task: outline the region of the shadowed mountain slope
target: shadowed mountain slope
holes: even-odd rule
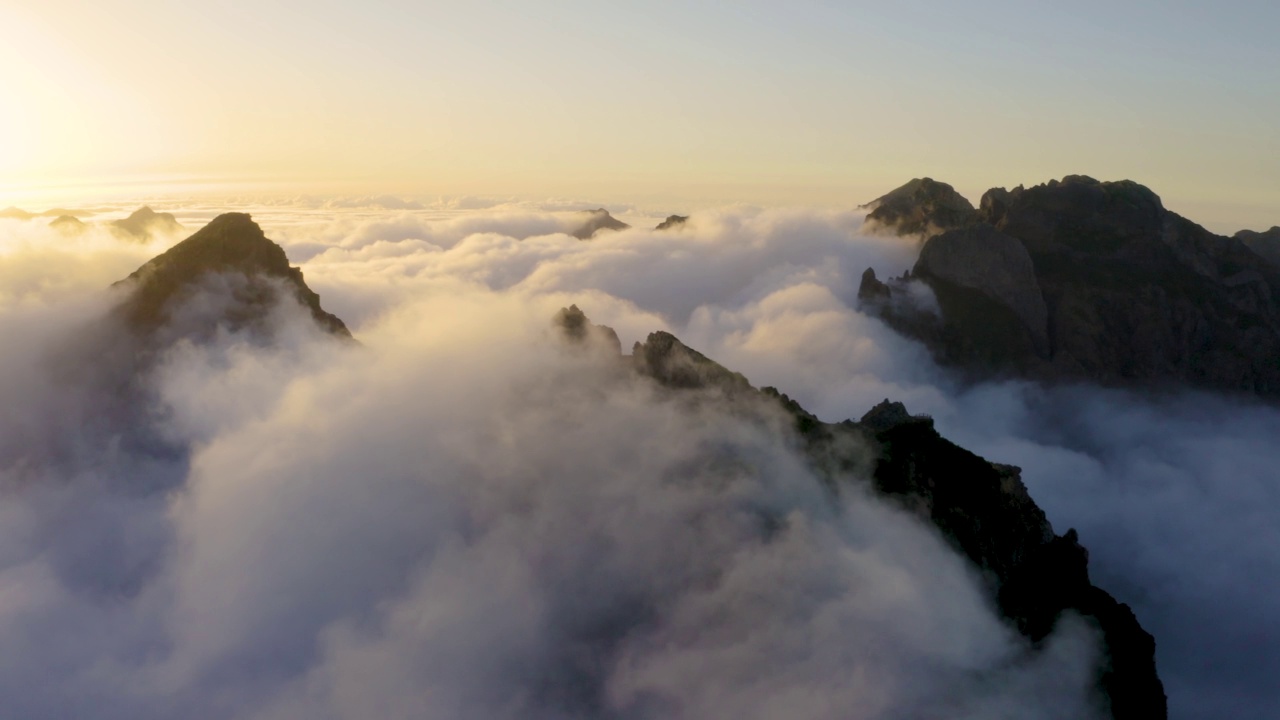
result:
[[[1154,192],[1132,181],[1102,182],[1081,175],[1029,188],[993,189],[983,195],[974,225],[931,234],[914,268],[906,277],[881,282],[872,275],[863,279],[862,306],[900,331],[924,341],[937,359],[976,379],[1013,375],[1052,380],[1085,380],[1131,387],[1186,386],[1280,398],[1280,269],[1239,239],[1219,236],[1165,209]],[[941,316],[909,304],[905,284],[922,281],[936,294]],[[916,214],[927,215],[932,205],[923,200]]]

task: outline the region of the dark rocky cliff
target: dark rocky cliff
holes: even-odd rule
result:
[[[1164,208],[1156,193],[1132,181],[1102,182],[1080,175],[1029,188],[992,189],[983,196],[974,225],[931,234],[910,277],[865,285],[863,306],[902,332],[925,341],[938,360],[976,378],[1016,375],[1045,379],[1090,380],[1109,385],[1146,386],[1172,385],[1280,397],[1280,269],[1238,239],[1218,236]],[[941,317],[889,301],[910,279],[928,284],[937,296]],[[1024,272],[1029,258],[1033,278]]]

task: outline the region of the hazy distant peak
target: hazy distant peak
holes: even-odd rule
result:
[[[0,210],[0,218],[7,219],[28,220],[35,216],[32,213],[16,207],[10,206]]]
[[[682,227],[689,220],[689,216],[684,216],[672,214],[654,228],[659,231]]]
[[[131,213],[127,218],[109,223],[109,228],[118,236],[128,239],[143,242],[150,240],[155,233],[170,235],[186,230],[172,214],[156,212],[148,206],[144,206]]]
[[[574,230],[570,234],[581,240],[591,239],[598,232],[602,230],[618,231],[630,228],[629,224],[620,221],[615,218],[604,208],[580,211],[580,213],[588,216],[587,220],[580,226]]]
[[[65,233],[75,233],[82,232],[87,228],[86,224],[76,217],[71,215],[60,215],[49,223],[49,227],[56,229]]]
[[[36,213],[28,211],[12,206],[0,210],[0,218],[10,219],[29,220],[38,217],[57,217],[68,216],[76,218],[88,217],[94,213],[86,210],[78,210],[62,208],[54,208]]]
[[[902,186],[860,207],[870,211],[866,220],[866,227],[871,231],[887,230],[899,235],[930,235],[971,224],[977,219],[973,205],[950,185],[927,177],[913,179]]]
[[[1252,251],[1270,262],[1280,269],[1280,226],[1275,226],[1266,231],[1258,232],[1259,231],[1242,230],[1236,233],[1233,237],[1243,243]]]

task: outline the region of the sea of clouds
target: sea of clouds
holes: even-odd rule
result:
[[[783,432],[707,405],[683,406],[595,357],[565,354],[548,327],[555,310],[572,302],[617,331],[625,346],[663,329],[759,385],[775,385],[827,421],[856,418],[885,397],[933,415],[942,434],[991,460],[1022,466],[1024,480],[1059,532],[1078,528],[1097,583],[1131,606],[1154,637],[1173,718],[1273,718],[1280,710],[1280,488],[1280,410],[1252,403],[1192,394],[1152,398],[1096,388],[1006,383],[961,387],[930,361],[927,351],[855,309],[860,273],[900,274],[919,251],[911,241],[862,235],[860,213],[739,207],[696,212],[683,228],[659,233],[639,210],[619,214],[637,227],[582,242],[566,234],[580,218],[569,204],[463,199],[424,204],[385,198],[156,204],[193,229],[222,209],[250,210],[361,343],[345,346],[312,330],[297,307],[277,309],[278,343],[268,347],[226,332],[208,345],[179,344],[127,388],[135,397],[122,409],[117,365],[92,339],[115,296],[107,287],[180,238],[125,244],[97,228],[69,237],[32,220],[0,223],[0,633],[0,717],[197,718],[743,718],[1092,717],[1088,681],[1098,657],[1093,630],[1066,617],[1045,650],[1035,654],[999,620],[971,570],[929,527],[853,490],[834,500],[794,454]]]

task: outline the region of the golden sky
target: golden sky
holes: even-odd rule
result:
[[[1280,12],[1260,3],[1128,3],[974,2],[961,9],[939,0],[895,3],[892,8],[855,2],[740,3],[434,2],[219,2],[0,0],[0,203],[134,188],[251,187],[291,192],[372,192],[580,197],[585,200],[666,204],[677,210],[704,203],[852,205],[865,201],[913,177],[926,175],[952,183],[975,202],[986,187],[1036,183],[1073,173],[1143,182],[1161,194],[1167,205],[1207,225],[1246,227],[1280,225],[1280,52],[1270,37]]]

